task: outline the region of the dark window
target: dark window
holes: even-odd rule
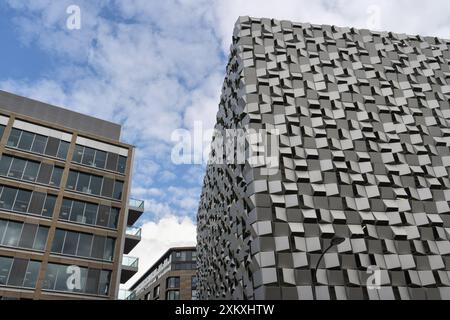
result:
[[[109,286],[110,282],[111,272],[106,270],[101,270],[99,285],[98,294],[101,295],[108,295],[109,290]]]
[[[42,163],[40,168],[37,180],[37,182],[44,184],[49,184],[50,179],[52,172],[53,166],[49,164],[43,163]]]
[[[17,179],[21,179],[22,178],[26,163],[26,160],[25,160],[18,158],[14,158],[12,162],[12,164],[8,174],[8,178],[9,177]]]
[[[47,196],[42,214],[42,215],[47,217],[51,217],[53,216],[54,208],[56,200],[56,197],[51,195],[47,195]]]
[[[66,188],[71,190],[75,190],[78,174],[74,171],[70,171],[68,177],[67,183],[66,184]]]
[[[100,275],[100,271],[102,270],[94,269],[89,269],[88,272],[88,274],[86,286],[86,293],[93,294],[98,294],[99,285]]]
[[[58,158],[62,159],[66,159],[67,157],[68,150],[70,145],[71,144],[65,141],[60,141],[59,147],[57,155]]]
[[[6,285],[8,280],[8,278],[13,261],[13,259],[12,258],[4,257],[0,257],[0,285]]]
[[[175,288],[179,288],[180,286],[180,278],[178,277],[171,277],[167,278],[167,283],[166,287],[169,289]]]
[[[33,248],[33,246],[38,227],[38,225],[25,223],[23,226],[23,229],[21,237],[19,244],[19,247],[26,248]]]
[[[33,247],[33,249],[38,250],[45,250],[45,246],[46,246],[49,228],[47,227],[39,226],[38,230]]]
[[[108,224],[108,220],[109,216],[110,207],[104,205],[100,205],[99,207],[99,211],[96,224],[100,226],[105,226],[105,228]]]
[[[56,157],[59,146],[60,140],[56,138],[52,137],[48,137],[48,142],[45,150],[45,154],[54,157]]]
[[[53,241],[52,246],[51,252],[57,253],[61,253],[63,247],[65,235],[65,231],[58,229],[56,229]]]
[[[180,298],[180,294],[179,290],[171,290],[166,293],[166,299],[169,300],[179,300]]]
[[[197,288],[197,278],[196,276],[192,276],[191,281],[191,289],[194,290]]]
[[[102,177],[96,176],[91,176],[91,180],[90,185],[91,193],[96,195],[100,195],[102,183]]]
[[[23,131],[21,137],[18,147],[20,149],[29,151],[31,148],[34,138],[34,134],[29,132]]]
[[[73,161],[77,163],[81,163],[82,157],[83,157],[84,147],[79,145],[76,145],[72,160]]]
[[[86,203],[85,213],[84,218],[85,216],[85,224],[95,225],[98,207],[98,205],[89,203]]]
[[[35,288],[41,264],[40,262],[34,261],[29,261],[24,280],[23,285],[25,287],[31,288]]]
[[[16,222],[12,221],[9,221],[7,227],[2,243],[3,245],[8,246],[17,247],[20,239],[23,224],[21,223]]]
[[[49,263],[47,267],[45,277],[43,283],[43,289],[50,290],[54,290],[58,273],[59,267],[59,266],[55,264]]]
[[[37,215],[41,215],[43,210],[46,194],[38,192],[33,192],[29,208],[29,213],[35,214]]]
[[[13,211],[22,212],[27,212],[28,207],[32,193],[32,192],[25,190],[19,189],[14,206]]]
[[[88,174],[83,173],[79,173],[78,176],[78,180],[76,190],[80,192],[87,193],[91,193],[91,191],[89,187],[90,179],[91,176]]]
[[[105,168],[106,162],[107,153],[103,151],[97,150],[96,153],[94,164],[97,167],[103,169]]]
[[[75,232],[67,231],[64,243],[63,252],[65,254],[71,255],[75,255],[78,243],[79,234]]]
[[[3,187],[2,193],[0,197],[0,207],[7,210],[11,210],[13,206],[16,195],[18,190],[8,187]]]
[[[7,176],[9,171],[10,166],[13,158],[9,156],[5,155],[2,155],[0,159],[0,175]]]
[[[11,286],[16,286],[20,287],[23,285],[24,279],[26,273],[28,262],[29,261],[25,259],[15,258],[14,259],[12,266],[10,275],[7,284]]]
[[[5,126],[4,125],[0,125],[0,139],[2,137],[5,129]]]
[[[23,179],[24,180],[30,181],[34,182],[36,180],[38,173],[40,165],[38,162],[30,161],[28,161],[24,172]]]
[[[8,221],[6,220],[0,220],[0,244],[2,243],[3,237],[7,227]]]
[[[69,220],[80,223],[84,223],[85,222],[84,218],[84,214],[85,204],[84,202],[74,200],[73,202],[71,215]]]
[[[35,135],[35,137],[31,151],[41,154],[43,154],[47,143],[47,139],[49,139],[45,136],[39,135]]]
[[[95,150],[91,148],[87,147],[85,147],[83,156],[82,160],[82,164],[90,166],[93,166],[94,164]]]
[[[72,206],[72,200],[67,199],[63,199],[60,211],[60,216],[59,214],[60,219],[65,220],[69,220],[70,215]]]
[[[105,177],[103,180],[102,196],[111,198],[113,194],[114,182],[114,180],[110,178]]]
[[[123,156],[119,156],[117,171],[123,174],[125,173],[126,165],[127,158]]]
[[[106,238],[102,236],[94,235],[93,244],[91,255],[92,258],[101,259],[103,259],[105,247]]]
[[[113,198],[116,199],[120,200],[122,196],[123,182],[119,181],[115,181],[114,185],[114,189]]]
[[[115,243],[115,240],[111,238],[106,238],[105,250],[104,251],[103,260],[110,261],[114,260],[113,259]]]
[[[62,265],[58,265],[58,268],[56,281],[55,286],[55,290],[62,291],[70,291],[67,285],[67,280],[70,275],[69,274],[67,271],[69,271],[67,266]]]
[[[106,165],[106,169],[113,171],[116,171],[117,167],[118,157],[118,155],[114,153],[108,153],[108,155]]]
[[[116,229],[118,225],[119,211],[119,209],[117,208],[111,208],[110,211],[110,216],[108,226],[109,228],[113,228]]]
[[[54,167],[53,170],[52,175],[50,181],[50,185],[56,186],[59,187],[61,182],[62,172],[63,174],[63,169],[59,167]]]
[[[18,129],[14,128],[11,131],[7,144],[7,146],[16,147],[17,147],[18,143],[19,142],[22,131]]]
[[[91,253],[92,242],[93,236],[89,234],[87,234],[81,233],[78,247],[77,255],[79,256],[86,257],[90,257]]]

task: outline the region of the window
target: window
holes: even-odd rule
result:
[[[6,126],[4,125],[0,125],[0,139],[2,137]]]
[[[104,169],[124,174],[126,169],[126,164],[127,158],[114,153],[108,152],[79,145],[76,145],[76,147],[72,160],[74,162],[104,170]]]
[[[54,253],[95,259],[107,261],[111,261],[113,260],[115,244],[115,239],[103,236],[89,234],[56,229],[56,231],[52,246],[51,252]]]
[[[19,189],[16,198],[13,209],[13,211],[21,212],[25,213],[28,209],[28,205],[31,198],[32,192],[27,190]]]
[[[6,155],[2,155],[0,161],[0,174],[7,177],[32,182],[36,182],[59,187],[63,170],[63,169],[52,165],[10,156]]]
[[[179,300],[180,298],[180,294],[179,290],[171,290],[166,293],[166,299],[169,300]]]
[[[180,278],[178,277],[168,277],[166,281],[166,288],[170,289],[175,288],[179,288],[180,286]]]
[[[33,152],[39,154],[44,154],[52,157],[56,157],[62,159],[66,159],[69,143],[53,137],[48,137],[14,128],[13,128],[10,135],[8,139],[7,146]]]
[[[35,288],[38,275],[41,263],[36,261],[32,261],[24,259],[16,258],[0,257],[0,285],[4,285],[18,287],[22,287]]]
[[[85,202],[64,198],[62,204],[59,217],[62,220],[70,221],[89,225],[93,225],[115,229],[117,228],[119,209],[117,208]]]
[[[68,180],[66,185],[67,189],[74,190],[84,193],[92,194],[100,196],[112,198],[120,200],[122,196],[123,182],[104,177],[97,176],[71,170],[69,174]]]
[[[155,298],[159,297],[160,291],[160,287],[158,284],[153,290],[153,298]]]
[[[107,270],[101,270],[92,268],[80,267],[81,279],[81,289],[71,288],[67,286],[67,279],[73,274],[72,270],[73,266],[69,266],[51,263],[49,262],[43,284],[43,290],[70,292],[76,292],[97,295],[108,295],[109,291],[111,271]]]

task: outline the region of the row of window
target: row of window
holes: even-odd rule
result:
[[[35,288],[38,276],[41,263],[37,261],[30,260],[18,258],[2,257],[0,255],[0,285],[9,286],[31,288]]]
[[[62,159],[66,159],[70,143],[53,137],[49,137],[33,133],[15,128],[13,128],[9,137],[7,144],[7,146],[20,149],[26,151],[30,151],[38,154],[42,154]]]
[[[92,268],[68,266],[59,264],[49,263],[47,269],[43,284],[43,290],[70,292],[98,295],[108,295],[111,275],[111,271]],[[76,281],[77,280],[71,281],[74,275],[79,275],[80,282]]]
[[[90,258],[109,261],[113,260],[115,241],[113,238],[102,236],[56,229],[54,240],[53,240],[51,252],[61,254],[81,257],[86,258]]]
[[[173,263],[173,270],[196,270],[197,266],[196,263],[189,263],[183,262],[185,263]]]
[[[4,246],[15,247],[44,251],[47,239],[49,228],[44,226],[33,224],[19,222],[4,220],[0,219],[0,244]]]
[[[177,251],[173,253],[172,260],[175,261],[195,261],[196,259],[196,251]]]
[[[0,209],[21,213],[37,215],[47,217],[52,217],[56,200],[56,196],[38,192],[4,186],[0,185]]]
[[[124,174],[125,173],[126,165],[127,158],[112,152],[108,152],[79,145],[76,145],[75,151],[73,156],[72,161],[85,165],[117,172]]]
[[[89,174],[76,171],[70,170],[69,175],[67,182],[66,188],[70,190],[74,190],[80,192],[104,197],[113,198],[117,200],[120,200],[122,196],[123,182],[109,178]]]
[[[111,228],[113,229],[117,229],[119,213],[119,209],[117,208],[85,202],[64,198],[61,208],[59,219],[84,224]]]
[[[15,179],[31,182],[35,182],[52,186],[58,187],[60,186],[63,168],[44,163],[40,163],[38,162],[10,156],[6,155],[2,155],[0,159],[0,175]]]

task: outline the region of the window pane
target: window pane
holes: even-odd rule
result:
[[[7,146],[16,147],[17,147],[18,143],[19,142],[22,131],[15,128],[13,128],[9,137],[7,144]]]
[[[0,125],[0,140],[3,135],[5,128],[5,126],[4,125]]]
[[[2,257],[0,257],[0,285],[6,285],[8,278],[8,277],[13,260],[12,258]]]
[[[18,158],[14,158],[12,162],[12,164],[8,174],[8,177],[11,177],[16,179],[20,179],[22,178],[26,163],[26,160],[25,160]]]
[[[2,244],[6,246],[8,246],[17,247],[18,245],[22,230],[23,223],[20,223],[12,221],[9,221],[8,224],[3,240]]]
[[[97,215],[98,205],[94,204],[86,203],[85,215],[85,222],[86,224],[95,225]]]
[[[19,247],[24,248],[29,248],[29,249],[33,248],[33,245],[36,234],[37,233],[38,225],[25,223],[23,226],[23,229],[21,237],[19,243]]]
[[[68,199],[63,199],[61,207],[60,212],[59,218],[63,220],[69,220],[72,204],[72,200]]]
[[[7,176],[12,160],[12,157],[6,155],[2,155],[0,161],[0,175]]]
[[[106,177],[103,178],[102,196],[111,198],[113,193],[114,180]]]
[[[96,195],[100,195],[101,188],[102,184],[102,177],[96,176],[91,176],[91,180],[90,185],[91,193]]]
[[[52,173],[53,165],[45,163],[42,163],[40,167],[39,173],[38,175],[37,182],[44,184],[49,184],[50,178]]]
[[[23,190],[19,189],[16,200],[14,206],[13,211],[22,212],[27,212],[28,207],[32,193],[32,192],[25,190]]]
[[[127,158],[123,156],[119,156],[117,171],[121,173],[125,173],[126,165]]]
[[[118,208],[111,208],[110,211],[110,216],[109,220],[108,225],[109,228],[113,228],[116,229],[118,224],[119,210]]]
[[[60,141],[59,149],[57,154],[57,158],[64,159],[66,159],[70,143],[69,143],[65,141]]]
[[[46,196],[46,194],[38,192],[33,192],[28,212],[33,214],[40,215],[42,214],[43,207]]]
[[[99,226],[104,226],[105,228],[108,224],[109,213],[110,209],[109,207],[104,205],[100,205],[99,207],[99,211],[96,224]]]
[[[63,252],[65,254],[71,255],[75,255],[78,243],[78,240],[79,234],[75,232],[67,231],[66,230],[66,235],[64,243]]]
[[[13,286],[22,286],[23,284],[26,271],[27,270],[28,260],[17,258],[15,258],[13,262],[10,275],[8,281],[8,285]]]
[[[94,164],[94,162],[95,150],[91,148],[87,147],[85,147],[84,154],[82,160],[82,164],[90,166],[93,166]]]
[[[65,233],[63,230],[57,229],[56,229],[53,241],[52,246],[51,252],[57,253],[61,253],[62,251],[63,246],[64,242]]]
[[[91,257],[98,259],[103,259],[106,237],[95,235],[94,234],[93,246],[92,250]]]
[[[42,215],[47,217],[51,217],[53,216],[54,208],[56,200],[56,197],[51,195],[47,195],[47,196],[42,214]]]
[[[52,175],[50,181],[50,185],[56,186],[59,187],[61,182],[62,172],[63,174],[63,169],[59,167],[54,167],[53,170]]]
[[[106,270],[102,270],[100,276],[99,290],[98,293],[100,295],[108,295],[109,289],[110,280],[111,272]]]
[[[77,191],[87,193],[91,193],[91,191],[89,188],[90,179],[90,175],[83,173],[79,173],[79,176],[76,189]]]
[[[8,187],[3,187],[3,191],[0,198],[0,208],[6,209],[7,210],[11,210],[14,203],[15,198],[18,190]]]
[[[81,233],[80,236],[78,248],[77,253],[78,256],[86,257],[90,257],[91,255],[91,251],[93,235]]]
[[[46,246],[49,228],[48,227],[40,226],[39,226],[35,241],[33,247],[34,250],[45,250],[45,246]]]
[[[18,147],[20,149],[26,150],[30,150],[31,148],[32,143],[34,139],[34,134],[29,132],[23,131]]]
[[[41,154],[43,154],[46,146],[47,140],[48,138],[45,136],[40,135],[36,134],[35,137],[31,150],[32,151]]]
[[[81,223],[85,223],[84,214],[85,207],[85,203],[80,201],[73,201],[72,210],[71,217],[70,215],[70,220],[76,222]]]
[[[113,198],[116,199],[120,200],[122,196],[123,182],[119,181],[115,181],[114,186],[114,191]]]
[[[98,294],[99,281],[100,275],[100,270],[96,269],[89,269],[88,272],[88,277],[86,285],[86,293],[94,294]]]
[[[76,145],[72,160],[73,161],[77,163],[81,163],[82,157],[83,157],[84,147],[79,145]]]
[[[41,263],[36,261],[29,261],[27,270],[25,275],[25,279],[23,285],[25,287],[31,288],[35,288],[38,276]]]
[[[74,190],[76,185],[78,174],[78,173],[74,171],[70,171],[68,177],[67,183],[66,184],[66,188],[72,190]]]
[[[60,140],[56,138],[52,137],[49,137],[48,140],[47,145],[45,150],[45,154],[54,157],[56,157],[59,146],[59,144]]]
[[[24,172],[23,179],[24,180],[30,181],[34,182],[36,180],[40,165],[38,162],[30,161],[28,161]]]
[[[46,270],[45,277],[43,283],[43,289],[46,290],[54,290],[56,282],[58,271],[58,266],[54,264],[50,263],[49,263]]]
[[[111,238],[107,238],[106,241],[104,253],[103,259],[107,261],[112,261],[113,259],[115,243],[115,240]]]
[[[116,171],[117,167],[118,157],[118,155],[114,153],[108,153],[108,156],[106,165],[106,169],[113,171]]]
[[[7,220],[0,220],[0,244],[2,243],[3,237],[6,230],[6,229],[8,222]]]
[[[68,266],[62,265],[58,265],[58,272],[56,280],[55,289],[55,290],[62,291],[68,291],[67,283],[67,279],[71,275],[67,273],[68,269]]]
[[[95,167],[103,169],[105,168],[106,162],[107,153],[103,151],[99,150],[96,150],[96,154],[94,163]]]

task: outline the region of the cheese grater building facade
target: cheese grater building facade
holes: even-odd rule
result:
[[[198,214],[198,293],[200,299],[450,299],[450,104],[450,41],[436,38],[264,19],[240,17],[236,24],[217,118],[216,131],[224,136],[229,129],[245,132],[245,160],[238,162],[236,149],[239,144],[225,147],[222,152],[213,151],[212,155],[223,160],[208,164]],[[263,159],[262,163],[252,163],[249,154],[254,151],[250,130],[276,130],[278,169],[268,168],[264,150],[258,148],[255,153]],[[330,247],[331,241],[337,237],[344,242]]]

